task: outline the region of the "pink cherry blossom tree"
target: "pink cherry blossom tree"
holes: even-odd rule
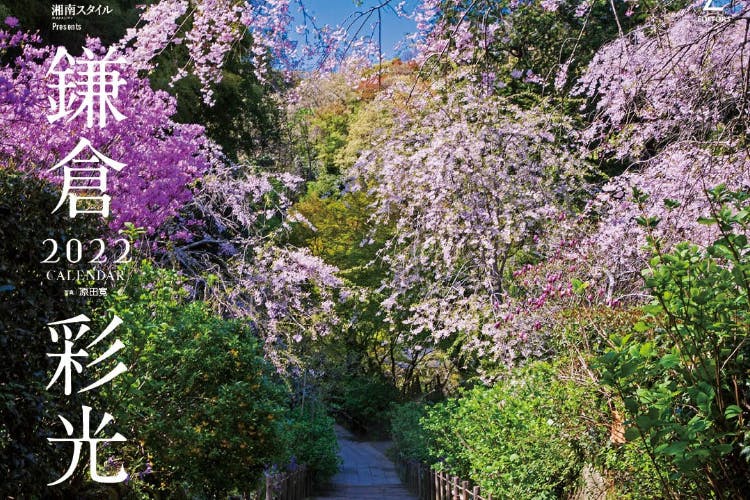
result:
[[[390,293],[381,307],[393,317],[394,326],[413,336],[426,332],[435,344],[447,339],[462,338],[479,349],[478,353],[501,361],[540,353],[542,343],[532,329],[505,328],[499,320],[512,287],[511,272],[523,263],[537,261],[554,242],[556,226],[570,215],[579,198],[585,194],[587,167],[576,158],[570,145],[577,135],[568,119],[539,109],[525,110],[510,103],[507,99],[486,94],[480,85],[452,86],[450,79],[436,82],[431,92],[412,99],[396,118],[397,126],[360,158],[354,170],[361,176],[363,185],[375,195],[374,217],[382,223],[394,223],[396,234],[381,254],[392,275],[382,286]],[[471,339],[490,338],[486,349]],[[397,321],[402,309],[408,310],[407,318]]]
[[[336,276],[337,270],[311,254],[309,249],[283,245],[284,235],[295,220],[288,212],[303,182],[301,178],[288,173],[272,174],[253,167],[224,165],[214,169],[203,177],[193,199],[173,222],[164,228],[163,240],[170,241],[167,248],[155,247],[165,261],[171,260],[190,278],[192,298],[210,301],[219,314],[250,320],[264,346],[266,356],[280,372],[288,374],[304,365],[300,355],[306,344],[328,336],[338,321],[334,306],[346,296],[342,281]]]
[[[657,238],[665,250],[683,239],[705,245],[716,237],[712,229],[696,221],[709,212],[708,189],[722,183],[735,188],[750,185],[744,134],[747,127],[748,34],[746,28],[746,10],[713,22],[694,9],[686,9],[677,13],[655,18],[645,25],[603,47],[595,56],[576,90],[587,96],[595,106],[592,121],[583,134],[584,142],[594,149],[597,156],[622,165],[626,172],[611,179],[590,206],[590,210],[601,218],[600,229],[589,241],[616,276],[631,276],[645,264],[647,255],[642,244],[647,233]],[[639,203],[632,195],[634,188],[649,196],[648,201]]]

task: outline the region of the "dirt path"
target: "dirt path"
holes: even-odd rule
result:
[[[380,450],[386,449],[382,443],[372,443],[355,441],[350,433],[338,425],[336,429],[343,464],[340,472],[333,477],[330,490],[314,499],[321,500],[337,499],[360,500],[412,500],[416,499],[403,486],[396,473],[394,465]]]

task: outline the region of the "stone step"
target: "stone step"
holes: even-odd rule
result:
[[[349,486],[345,485],[339,485],[328,491],[321,492],[309,500],[330,500],[334,499],[341,500],[345,499],[350,500],[414,500],[415,497],[408,492],[403,486],[399,485]]]

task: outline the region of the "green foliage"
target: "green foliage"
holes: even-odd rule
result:
[[[338,74],[324,76],[317,80],[306,80],[298,89],[299,101],[290,117],[289,125],[294,135],[298,156],[306,161],[309,177],[344,174],[357,160],[362,151],[372,148],[375,139],[383,135],[393,124],[393,110],[396,105],[392,100],[374,99],[377,93],[399,81],[407,80],[404,75],[411,75],[414,66],[395,59],[384,64],[378,71],[378,77],[374,68],[362,70],[360,82],[355,91],[348,79]]]
[[[364,375],[357,373],[350,375],[334,388],[335,392],[329,395],[329,404],[333,412],[349,424],[353,431],[378,435],[388,431],[384,428],[387,424],[386,418],[391,402],[398,399],[399,393],[392,383],[376,373]]]
[[[357,96],[348,83],[338,75],[332,75],[315,81],[305,82],[308,86],[298,89],[301,93],[298,105],[290,113],[288,125],[294,138],[297,155],[307,163],[306,174],[311,178],[328,174],[337,175],[341,173],[339,158],[340,152],[347,143],[350,125],[357,107]]]
[[[747,204],[748,193],[728,192],[723,186],[709,192],[714,212],[704,221],[718,228],[719,238],[705,250],[686,243],[678,245],[672,252],[655,256],[643,277],[655,298],[631,333],[613,338],[614,346],[599,358],[603,380],[619,393],[629,418],[626,438],[641,441],[654,459],[664,459],[670,466],[662,478],[665,491],[675,491],[675,481],[687,484],[699,494],[713,494],[721,498],[739,495],[745,490],[750,473],[747,419],[750,415],[750,347],[747,343],[750,322],[748,298],[750,294],[750,248],[746,237],[750,220]]]
[[[340,170],[344,172],[356,162],[361,152],[372,148],[374,139],[386,133],[393,125],[394,120],[392,108],[393,104],[389,101],[374,100],[359,107],[349,123],[346,143],[337,153],[336,160]]]
[[[279,112],[278,105],[255,76],[254,68],[246,56],[250,47],[250,34],[246,36],[230,50],[222,67],[222,80],[212,86],[214,105],[204,103],[199,79],[192,73],[172,84],[172,77],[182,68],[189,64],[190,58],[186,44],[170,46],[157,57],[156,66],[149,77],[153,87],[171,93],[177,100],[177,111],[173,119],[180,123],[197,123],[205,126],[207,135],[221,147],[224,154],[234,161],[249,159],[257,163],[265,162],[277,149],[279,137]],[[192,19],[188,17],[183,22],[176,36],[183,37],[192,27]]]
[[[611,347],[610,336],[629,332],[640,319],[641,312],[640,308],[614,308],[598,306],[589,308],[581,307],[565,311],[559,317],[559,331],[551,340],[552,349],[559,354],[556,363],[560,372],[575,380],[579,389],[585,393],[590,404],[580,407],[575,414],[567,417],[573,421],[585,422],[587,427],[587,437],[578,439],[577,444],[587,463],[593,467],[584,467],[578,498],[592,485],[591,478],[600,477],[599,486],[606,488],[607,494],[613,498],[657,498],[663,493],[657,468],[664,466],[660,461],[653,461],[639,441],[625,441],[623,434],[625,429],[623,421],[624,407],[608,387],[602,385],[590,364]],[[595,490],[590,496],[599,496]]]
[[[361,287],[362,293],[338,305],[337,312],[342,319],[336,335],[319,342],[315,347],[319,360],[326,365],[326,399],[331,402],[333,411],[359,431],[382,432],[385,420],[383,416],[392,400],[399,397],[396,385],[404,389],[410,387],[416,372],[405,358],[397,340],[399,332],[393,331],[385,321],[380,304],[386,297],[374,291],[383,281],[385,270],[377,261],[377,252],[382,248],[391,228],[382,226],[373,234],[369,222],[372,199],[363,191],[342,193],[338,179],[331,175],[324,175],[309,184],[307,194],[295,204],[294,211],[304,217],[308,223],[296,223],[288,239],[293,245],[309,247],[312,253],[340,270],[339,275],[353,287]],[[402,362],[406,362],[407,368],[401,371]],[[359,396],[356,391],[365,391]]]
[[[338,104],[317,111],[310,122],[316,139],[313,146],[317,154],[316,157],[327,174],[340,174],[337,159],[339,152],[347,143],[348,130],[352,114],[348,107],[342,104]]]
[[[314,484],[324,484],[339,470],[340,462],[338,455],[338,444],[334,428],[334,419],[327,414],[324,406],[319,403],[311,403],[295,409],[290,412],[287,430],[288,447],[297,463],[306,464],[312,472]]]
[[[173,92],[177,98],[178,104],[175,120],[181,123],[199,123],[205,125],[208,136],[221,146],[223,152],[234,161],[249,159],[260,164],[265,163],[274,154],[279,136],[279,111],[264,87],[259,83],[253,73],[253,67],[237,53],[233,53],[225,65],[221,82],[214,86],[215,105],[209,106],[202,101],[200,90],[201,86],[197,78],[191,75],[175,83]]]
[[[290,237],[291,244],[307,246],[314,255],[342,270],[342,276],[358,285],[377,286],[382,278],[382,268],[368,265],[375,259],[377,251],[382,247],[387,237],[388,228],[380,228],[370,244],[363,244],[372,237],[369,221],[371,214],[371,199],[367,194],[361,191],[342,193],[337,178],[331,175],[324,175],[317,180],[308,184],[308,190],[304,197],[295,204],[293,211],[303,216],[311,225],[300,223],[296,224]]]
[[[129,371],[115,379],[105,393],[109,411],[115,415],[131,445],[128,461],[130,470],[138,470],[149,462],[153,473],[143,476],[143,482],[157,490],[163,487],[173,495],[182,484],[191,492],[218,495],[252,485],[271,463],[284,463],[288,454],[283,437],[286,394],[281,385],[275,381],[249,326],[245,323],[218,318],[201,302],[183,303],[179,277],[175,273],[157,269],[144,260],[138,268],[131,268],[128,284],[107,299],[108,314],[118,314],[124,321],[116,332],[126,348],[123,352]]]
[[[82,301],[76,297],[66,297],[64,291],[72,286],[69,282],[47,280],[45,274],[52,266],[39,264],[48,255],[50,247],[42,244],[45,239],[55,239],[62,248],[71,237],[85,240],[98,237],[98,228],[83,218],[70,219],[64,211],[52,212],[59,198],[59,191],[48,183],[19,173],[10,166],[0,164],[0,315],[0,479],[0,496],[34,495],[45,491],[45,484],[58,478],[69,462],[68,451],[51,447],[45,438],[52,436],[59,424],[58,413],[72,420],[71,410],[81,407],[79,395],[61,396],[59,392],[45,389],[57,365],[56,360],[45,355],[53,349],[45,324],[69,318],[85,312]],[[65,487],[74,493],[80,484],[78,477]],[[82,269],[84,265],[66,264],[67,269]]]
[[[399,405],[394,404],[390,412],[391,430],[391,435],[398,453],[403,459],[429,463],[431,458],[429,454],[429,437],[422,428],[420,422],[427,414],[427,405],[417,402],[409,402]]]
[[[587,427],[577,416],[580,408],[592,405],[591,396],[573,382],[559,379],[550,365],[538,362],[491,387],[478,387],[464,393],[462,397],[445,401],[429,408],[422,424],[430,436],[430,454],[441,468],[473,481],[485,491],[504,498],[556,498],[572,491],[584,463],[577,441],[587,437]]]
[[[435,405],[414,402],[394,406],[391,412],[391,431],[398,452],[404,459],[421,461],[462,476],[503,498],[555,498],[575,493],[574,498],[598,497],[605,491],[610,498],[657,498],[661,491],[654,465],[638,442],[621,443],[616,434],[620,429],[622,408],[614,408],[592,379],[574,376],[573,361],[560,359],[554,367],[541,363],[522,370],[513,377],[492,387],[478,387],[457,398]]]

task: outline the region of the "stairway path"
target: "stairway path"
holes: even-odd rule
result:
[[[352,500],[416,500],[414,496],[409,493],[402,484],[397,475],[394,464],[379,450],[384,448],[381,443],[361,442],[355,441],[351,433],[337,425],[336,432],[343,464],[341,470],[332,478],[329,490],[321,493],[315,500],[347,499]]]

